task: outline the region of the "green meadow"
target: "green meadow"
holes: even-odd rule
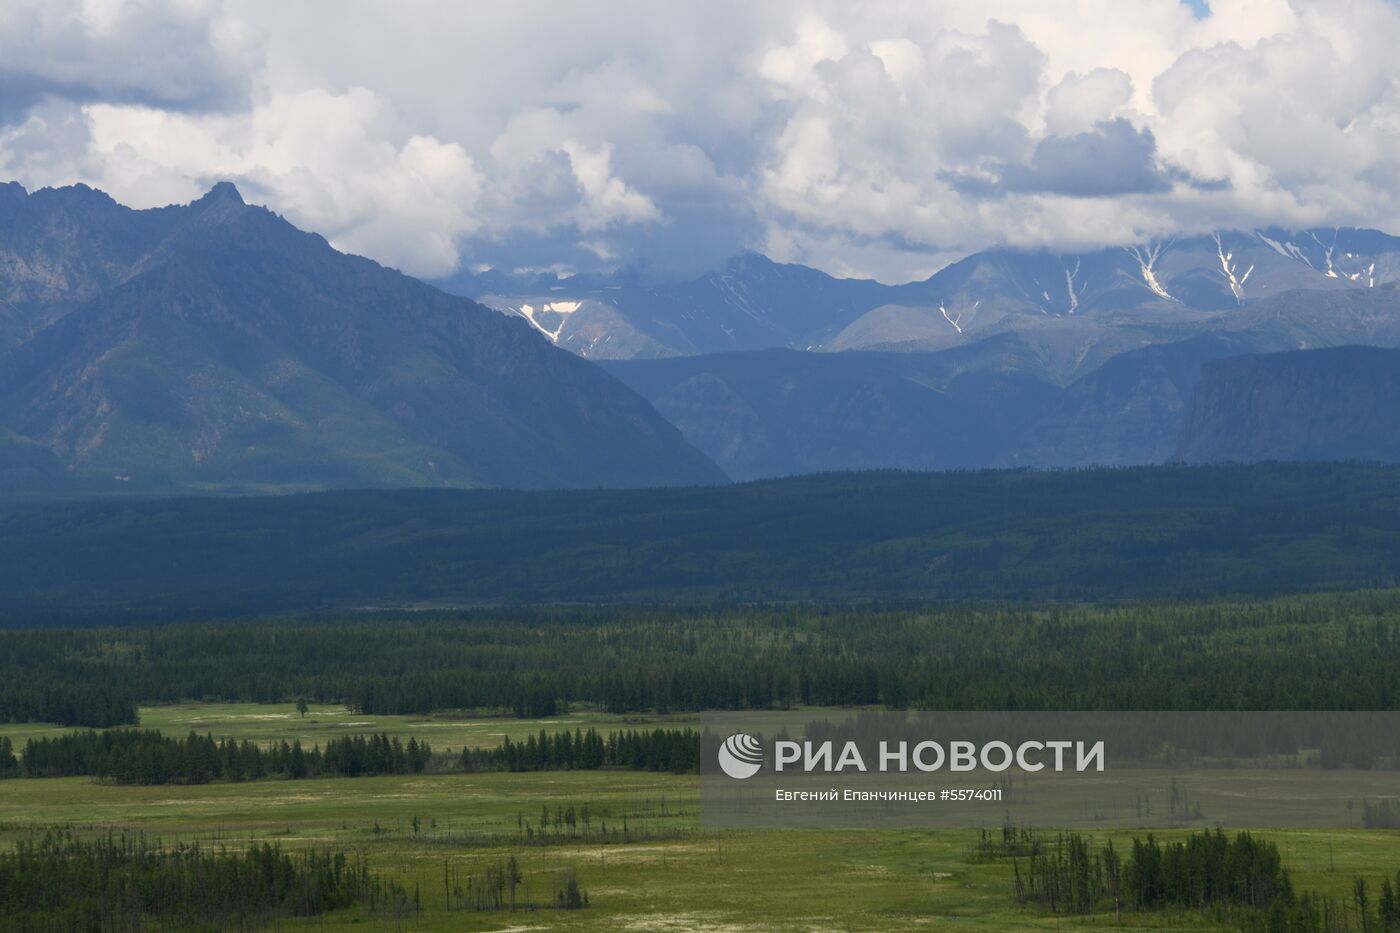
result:
[[[1110,915],[1076,918],[1045,916],[1013,904],[1011,862],[973,859],[978,836],[972,831],[701,830],[698,825],[698,777],[617,770],[519,773],[450,773],[153,787],[104,785],[83,777],[0,781],[0,844],[57,823],[87,834],[124,829],[174,841],[241,847],[252,841],[275,841],[285,847],[330,846],[367,855],[371,865],[418,893],[423,909],[401,919],[355,907],[303,921],[283,921],[280,928],[451,931],[594,930],[602,931],[937,930],[1220,929],[1195,915],[1126,915],[1118,926]],[[586,712],[538,720],[358,715],[333,706],[312,706],[303,719],[291,705],[193,704],[142,708],[142,725],[178,735],[193,729],[265,742],[379,731],[428,739],[436,748],[487,745],[544,728],[686,721],[683,717],[622,717]],[[1298,888],[1346,898],[1355,876],[1379,878],[1400,866],[1400,831],[1267,831],[1283,852]],[[449,911],[445,879],[482,869],[513,855],[524,873],[522,900],[547,901],[560,873],[574,871],[591,900],[588,910]],[[550,813],[587,806],[591,825],[552,827]],[[66,730],[34,726],[3,726],[13,740]],[[1111,837],[1126,845],[1131,833]]]
[[[383,732],[407,742],[410,737],[430,742],[435,750],[499,746],[506,736],[518,741],[543,729],[550,732],[594,728],[599,730],[692,725],[699,721],[696,714],[644,714],[616,715],[585,711],[532,720],[509,717],[468,717],[356,713],[342,705],[308,703],[306,715],[299,714],[295,703],[269,704],[235,703],[192,703],[140,707],[138,728],[153,729],[178,738],[193,732],[265,745],[275,742],[300,740],[307,748],[335,737]],[[79,730],[49,723],[0,724],[0,735],[8,735],[20,748],[27,739],[60,735]]]

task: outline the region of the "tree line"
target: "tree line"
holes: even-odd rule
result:
[[[0,933],[32,933],[45,930],[101,933],[117,929],[177,928],[183,930],[261,929],[283,918],[312,916],[354,905],[403,911],[412,906],[407,890],[371,871],[363,857],[352,859],[341,853],[314,849],[292,853],[266,843],[238,851],[207,849],[196,844],[168,847],[142,836],[124,834],[82,839],[67,830],[49,830],[41,836],[19,840],[10,851],[0,851]]]
[[[1113,606],[1050,605],[798,606],[704,610],[659,607],[484,610],[423,616],[325,617],[135,628],[0,631],[0,719],[110,726],[114,717],[134,724],[137,702],[288,702],[301,696],[319,703],[341,703],[367,714],[421,714],[445,710],[539,718],[583,706],[616,713],[857,705],[897,708],[1029,710],[1048,709],[1400,709],[1400,590],[1249,601]],[[5,698],[46,696],[43,703]]]
[[[460,759],[463,770],[474,771],[487,770],[524,771],[547,770],[578,770],[608,768],[678,772],[692,772],[698,769],[700,735],[694,728],[610,731],[605,738],[594,727],[585,731],[575,730],[572,734],[566,730],[550,734],[543,730],[521,742],[512,741],[508,735],[498,748],[464,748]]]
[[[1230,928],[1261,933],[1400,933],[1400,875],[1383,879],[1378,896],[1373,897],[1364,878],[1353,881],[1351,902],[1296,891],[1276,845],[1243,831],[1231,837],[1218,830],[1192,833],[1183,840],[1161,843],[1153,836],[1133,839],[1130,850],[1120,854],[1111,841],[1097,848],[1088,837],[1078,833],[1059,834],[1052,844],[1022,833],[1004,843],[1003,850],[1013,854],[1013,889],[1016,902],[1060,915],[1086,915],[1112,909],[1120,922],[1124,910],[1139,912],[1190,911],[1219,920]]]
[[[291,779],[421,773],[434,761],[433,747],[412,737],[406,742],[384,734],[336,737],[307,751],[300,741],[274,743],[265,749],[247,740],[219,739],[193,732],[183,738],[168,737],[155,730],[116,729],[28,739],[22,758],[16,761],[9,738],[0,739],[0,777],[54,777],[87,776],[120,784],[155,785],[257,780],[265,778]],[[604,736],[593,729],[538,733],[519,743],[508,738],[497,748],[464,748],[459,756],[443,756],[434,769],[531,771],[609,768],[680,772],[697,770],[700,741],[699,733],[692,729],[616,730]]]
[[[265,750],[247,740],[220,739],[192,732],[185,738],[168,737],[155,730],[116,729],[30,739],[26,744],[19,771],[28,777],[90,776],[120,784],[200,784],[212,781],[240,781],[274,777],[293,779],[312,777],[421,773],[433,756],[430,744],[411,737],[407,744],[383,734],[339,737],[329,740],[323,750],[318,744],[305,751],[300,741],[275,743]]]
[[[0,722],[49,722],[67,726],[89,726],[101,728],[137,722],[137,702],[130,693],[109,691],[96,684],[84,684],[73,686],[52,684],[21,687],[11,684],[0,687]]]

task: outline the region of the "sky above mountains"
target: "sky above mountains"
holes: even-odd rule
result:
[[[485,266],[580,271],[632,267],[663,278],[690,274],[746,247],[836,273],[899,281],[925,276],[955,257],[993,245],[1078,249],[1222,227],[1355,225],[1400,230],[1400,7],[1384,0],[1211,0],[1208,7],[1171,0],[948,0],[944,2],[582,2],[288,4],[271,0],[8,0],[0,6],[0,178],[35,187],[85,182],[137,207],[192,200],[221,178],[337,246],[427,278]]]

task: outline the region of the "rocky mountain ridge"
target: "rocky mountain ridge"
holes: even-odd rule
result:
[[[262,491],[353,486],[623,486],[724,481],[724,476],[645,401],[590,364],[549,344],[527,325],[363,259],[338,253],[323,238],[298,230],[270,211],[246,205],[232,185],[221,184],[190,205],[134,212],[91,189],[79,187],[26,194],[10,186],[0,201],[0,291],[8,311],[6,346],[0,346],[0,464],[12,479],[45,488]]]

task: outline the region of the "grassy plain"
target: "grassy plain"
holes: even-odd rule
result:
[[[507,717],[472,717],[360,714],[341,705],[309,704],[306,716],[299,715],[294,704],[192,703],[141,707],[139,729],[154,729],[173,737],[184,737],[189,731],[262,744],[300,739],[306,749],[338,736],[386,733],[406,741],[411,737],[430,742],[435,750],[498,746],[506,736],[518,741],[543,729],[553,732],[594,727],[605,733],[611,729],[681,727],[698,723],[697,714],[637,715],[624,716],[582,711],[536,720]],[[18,748],[30,737],[49,737],[82,730],[50,724],[31,723],[27,724],[0,724],[0,735],[8,735]]]
[[[268,839],[289,847],[325,845],[366,853],[374,866],[421,893],[423,912],[401,919],[351,909],[305,922],[306,929],[469,931],[577,930],[747,933],[761,931],[1211,929],[1197,917],[1125,917],[1121,928],[1108,915],[1081,919],[1053,918],[1018,909],[1011,900],[1011,864],[968,859],[977,834],[965,831],[714,831],[698,829],[698,780],[694,775],[596,772],[446,774],[154,787],[106,786],[83,778],[0,781],[0,845],[45,825],[68,824],[85,833],[123,827],[163,838],[238,846]],[[486,745],[541,729],[632,724],[638,721],[585,712],[543,720],[360,716],[336,707],[312,707],[304,721],[290,705],[202,704],[144,708],[143,725],[182,735],[191,728],[263,742],[300,737],[304,742],[369,731],[428,738],[437,746]],[[1300,887],[1344,898],[1357,874],[1378,880],[1400,866],[1400,832],[1278,831],[1265,834],[1279,843]],[[445,910],[444,869],[465,874],[512,854],[520,859],[528,897],[547,901],[558,873],[573,868],[593,901],[589,910],[482,913]],[[542,810],[589,805],[590,832],[551,829],[547,841],[521,842],[521,826],[538,827]],[[0,732],[18,740],[63,729],[5,725]],[[648,717],[647,722],[684,723],[684,717]]]

